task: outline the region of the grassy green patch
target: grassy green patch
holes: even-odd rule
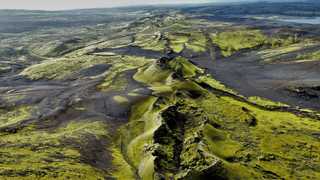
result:
[[[156,118],[160,110],[160,109],[154,110],[153,106],[157,99],[157,98],[152,97],[140,102],[132,107],[132,110],[130,118],[130,122],[122,128],[121,127],[120,134],[121,143],[120,147],[127,158],[127,161],[138,174],[141,177],[145,179],[151,179],[154,171],[153,166],[153,159],[152,155],[144,150],[147,146],[152,144],[153,132],[158,128],[160,124],[160,119]],[[125,173],[122,168],[119,172]]]
[[[144,49],[158,51],[164,51],[165,47],[165,41],[161,39],[161,35],[162,36],[160,32],[156,32],[158,33],[150,34],[146,34],[140,33],[135,36],[135,44],[140,47]]]
[[[265,107],[271,107],[269,108],[276,107],[287,107],[289,106],[285,104],[280,102],[275,102],[264,98],[253,96],[251,97],[249,97],[248,100],[250,102],[255,103],[253,104],[259,105]]]
[[[134,75],[134,79],[140,82],[147,84],[160,84],[164,83],[168,80],[172,73],[170,69],[166,69],[162,68],[156,64],[155,63],[153,64],[145,66],[147,67],[140,68],[136,74]]]
[[[191,50],[196,53],[205,52],[206,50],[207,39],[203,33],[199,32],[192,32],[193,30],[191,29],[188,30],[191,31],[191,32],[185,33],[174,33],[176,34],[170,33],[168,36],[169,42],[169,46],[174,52],[179,53],[186,48]]]
[[[239,30],[235,31],[230,31],[222,32],[212,37],[212,39],[213,43],[218,45],[221,49],[224,56],[230,56],[236,52],[242,49],[244,49],[253,48],[264,44],[267,38],[262,33],[260,30]]]
[[[192,51],[197,53],[204,52],[205,52],[207,48],[206,49],[207,39],[203,33],[197,32],[198,33],[194,32],[196,33],[191,33],[189,40],[186,44],[186,46],[187,48],[192,50]]]
[[[219,81],[218,81],[214,79],[209,75],[205,76],[202,76],[198,77],[197,82],[200,83],[204,83],[215,89],[227,92],[231,94],[240,96],[237,92],[232,89],[231,89],[227,87]]]
[[[206,100],[202,101],[201,105],[208,114],[210,122],[205,129],[205,138],[210,147],[210,151],[225,160],[225,166],[227,169],[240,178],[246,174],[250,174],[249,178],[256,178],[267,177],[272,179],[282,178],[291,179],[295,177],[309,177],[312,179],[316,179],[320,177],[320,173],[314,169],[318,168],[320,145],[318,139],[311,134],[318,131],[320,127],[318,121],[308,118],[299,117],[291,113],[287,112],[267,111],[229,97],[218,98],[210,95]]]
[[[32,108],[27,106],[20,106],[22,107],[17,107],[14,109],[9,111],[2,109],[0,109],[0,127],[4,127],[8,126],[13,125],[20,122],[24,120],[26,120],[31,117],[31,112]]]
[[[270,44],[272,48],[275,48],[288,46],[293,44],[298,43],[298,40],[296,39],[292,36],[288,36],[286,37],[272,37],[268,39],[268,44]]]
[[[128,82],[127,76],[126,78],[125,75],[125,71],[124,73],[120,73],[113,79],[111,84],[110,85],[105,87],[101,86],[99,86],[103,88],[101,89],[106,92],[111,91],[123,91],[127,88]]]
[[[186,58],[180,57],[178,57],[176,58],[168,63],[168,64],[170,68],[171,69],[178,74],[183,76],[185,78],[190,78],[196,76],[197,73],[203,73],[203,70],[193,64],[188,60]]]
[[[114,165],[114,169],[111,175],[112,175],[112,177],[117,179],[120,180],[132,180],[136,179],[135,176],[134,170],[132,168],[125,159],[120,149],[115,147],[113,148],[112,149],[112,164]]]
[[[238,143],[234,141],[232,141],[227,133],[221,130],[215,128],[209,124],[208,123],[204,129],[204,133],[207,139],[208,145],[211,147],[218,147],[220,148],[215,149],[214,154],[223,159],[232,158],[237,151],[241,148],[241,145]]]
[[[142,57],[132,56],[117,56],[111,63],[113,64],[106,75],[106,76],[103,82],[99,85],[98,84],[98,89],[102,91],[116,90],[123,89],[123,88],[126,83],[122,83],[114,81],[116,80],[118,76],[121,80],[121,82],[124,82],[125,77],[121,77],[121,74],[129,70],[136,69],[145,65],[151,62],[153,60]]]
[[[57,57],[65,54],[72,51],[85,45],[85,43],[83,40],[79,39],[72,39],[63,41],[56,40],[41,44],[36,44],[36,46],[32,47],[32,52],[37,55],[41,56],[50,57]]]
[[[134,79],[140,82],[155,86],[156,85],[163,85],[171,81],[172,79],[172,74],[174,73],[179,76],[181,76],[185,78],[190,78],[195,76],[199,73],[203,73],[203,70],[194,65],[186,59],[182,57],[178,57],[174,59],[166,62],[165,61],[164,67],[160,67],[159,65],[155,63],[151,64],[139,69],[139,71],[135,74]]]
[[[304,49],[302,48],[310,47],[314,45],[314,43],[310,42],[302,42],[300,43],[290,44],[285,46],[273,47],[275,48],[265,50],[258,52],[258,56],[259,55],[267,62],[272,62],[281,59],[281,58],[283,55],[287,55],[288,53],[292,53]],[[294,59],[296,59],[295,57]]]
[[[315,52],[303,54],[298,55],[297,58],[299,60],[320,60],[320,51],[315,51]]]
[[[88,68],[94,65],[104,63],[108,63],[111,59],[112,61],[111,56],[109,59],[96,56],[95,56],[84,55],[80,57],[64,58],[52,59],[44,61],[42,63],[31,66],[24,70],[21,74],[29,78],[34,80],[43,79],[63,79],[83,69]]]
[[[174,52],[179,53],[185,48],[185,44],[189,41],[189,35],[187,34],[171,34],[168,36],[170,43],[170,47]]]
[[[129,103],[129,101],[126,97],[117,95],[118,96],[114,96],[113,99],[115,101],[120,104],[125,104]]]
[[[11,104],[9,103],[13,103],[20,100],[24,99],[26,96],[22,93],[15,93],[11,94],[6,94],[1,96],[0,94],[0,97],[8,103]]]
[[[0,158],[1,162],[0,169],[0,178],[3,179],[9,178],[32,179],[51,179],[55,178],[60,179],[88,179],[88,177],[95,179],[104,179],[105,175],[106,175],[104,171],[95,168],[81,161],[82,154],[80,152],[79,146],[84,146],[89,143],[89,139],[87,137],[91,136],[99,140],[107,137],[107,131],[104,123],[96,121],[88,122],[72,122],[63,127],[50,132],[41,130],[37,130],[31,127],[25,128],[13,134],[3,133],[0,134],[2,147],[0,150]]]

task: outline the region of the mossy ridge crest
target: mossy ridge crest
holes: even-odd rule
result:
[[[141,179],[151,179],[163,177],[181,179],[188,177],[200,176],[205,171],[209,169],[216,169],[213,167],[221,161],[213,155],[209,155],[204,149],[209,149],[198,144],[201,138],[201,133],[206,117],[198,118],[203,113],[193,109],[197,107],[191,105],[189,108],[185,108],[186,104],[195,103],[190,101],[186,102],[181,101],[176,103],[175,100],[163,100],[156,98],[152,98],[140,103],[132,109],[141,108],[141,111],[137,109],[137,114],[133,112],[132,118],[128,125],[124,126],[120,133],[122,144],[122,155],[127,158],[127,162],[132,165]],[[189,121],[181,120],[180,125],[174,125],[176,122],[171,118],[176,118],[177,108],[181,106],[182,113],[186,113],[182,116],[187,116]],[[176,139],[172,143],[168,143],[170,139]],[[178,164],[170,166],[170,164],[175,164],[175,159]],[[186,167],[182,170],[178,169],[181,167]],[[190,119],[191,116],[198,119]],[[174,147],[181,150],[176,151]],[[183,95],[185,99],[188,95]],[[173,168],[168,170],[169,166]],[[199,157],[202,162],[200,164]],[[185,125],[187,127],[180,127]]]
[[[215,156],[206,151],[207,147],[202,141],[203,134],[202,133],[203,127],[207,120],[204,113],[196,107],[194,100],[189,98],[187,94],[179,97],[176,104],[170,107],[162,113],[163,121],[162,125],[155,133],[154,137],[156,148],[153,153],[156,155],[156,171],[157,169],[156,177],[168,179],[172,178],[177,179],[199,179],[204,174],[209,171],[220,171],[220,160]]]
[[[178,99],[182,104],[182,99],[200,95],[207,91],[191,80],[186,80],[183,78],[192,78],[203,71],[191,63],[186,59],[178,57],[171,60],[167,59],[163,60],[140,69],[135,76],[136,80],[146,83],[152,87],[159,86],[167,86],[173,89],[169,96],[157,95],[160,99],[156,98],[152,106],[142,103],[145,110],[148,106],[149,111],[144,110],[145,113],[137,116],[135,112],[135,106],[132,111],[133,117],[139,121],[130,121],[129,125],[134,125],[126,128],[127,129],[142,129],[143,131],[137,134],[137,138],[131,140],[128,148],[133,149],[134,145],[143,142],[145,138],[150,137],[149,143],[144,145],[145,155],[139,155],[147,158],[144,159],[138,158],[136,163],[131,163],[135,168],[139,167],[138,174],[143,179],[151,179],[163,176],[169,177],[175,177],[179,179],[189,176],[197,176],[203,172],[200,172],[211,168],[220,161],[212,155],[209,155],[196,144],[201,136],[201,125],[195,126],[195,128],[190,119],[187,131],[191,135],[198,134],[199,137],[190,137],[185,140],[183,140],[184,133],[187,132],[183,127],[171,129],[168,125],[171,117],[165,115],[173,107],[178,107]],[[169,70],[172,77],[175,72],[177,77],[182,76],[178,79],[172,78],[172,81],[167,82],[167,75],[154,78],[158,80],[164,79],[153,84],[154,80],[150,80],[149,74],[159,70]],[[180,133],[180,139],[174,141],[171,145],[161,144],[162,141],[157,138],[164,139],[178,138],[173,134],[174,137],[165,138],[160,134],[166,134],[170,136],[172,130]],[[143,162],[149,162],[152,158],[154,162],[158,162],[156,164],[152,163],[155,169],[152,173],[148,172],[148,177],[145,176]],[[164,169],[162,162],[168,165],[172,163],[174,158],[177,158],[179,164],[173,165],[172,170]],[[157,126],[151,125],[146,127],[156,127],[151,129],[146,128],[145,117],[148,117],[148,120],[155,119],[151,122],[158,121]],[[183,155],[181,161],[187,168],[183,170],[176,170],[181,166],[180,161],[180,155],[183,150],[185,154],[191,154],[189,155]],[[197,158],[201,158],[204,162],[195,167],[190,163]],[[129,159],[136,159],[133,152],[128,151]],[[172,146],[180,146],[180,151],[173,151]],[[171,154],[167,158],[167,160],[162,159],[162,154],[168,155],[167,153]],[[152,117],[150,115],[150,110],[158,112]],[[193,155],[192,151],[201,151],[201,153]],[[204,123],[205,118],[199,119],[199,123]],[[208,161],[204,160],[203,156],[206,156]],[[184,111],[185,113],[189,111],[193,108]],[[180,122],[181,124],[185,124],[187,122]],[[201,115],[199,111],[196,115]],[[143,149],[141,144],[139,149]],[[173,176],[173,174],[180,174],[176,176]],[[163,131],[168,131],[167,133],[163,133]],[[170,123],[174,123],[172,119]],[[129,137],[128,133],[125,137]],[[213,163],[208,163],[209,160]],[[211,165],[205,165],[206,163]]]
[[[152,166],[153,162],[149,160],[153,155],[144,151],[147,145],[152,143],[152,137],[153,131],[160,125],[157,119],[157,115],[161,109],[154,110],[153,107],[158,98],[154,97],[150,97],[137,103],[132,107],[129,123],[120,128],[118,136],[118,143],[115,148],[118,149],[118,152],[121,152],[121,159],[125,161],[132,169],[132,173],[136,176],[145,179],[152,179],[152,177],[154,170],[147,167],[143,167],[143,163],[151,163],[149,167]],[[125,169],[116,168],[113,173],[116,177],[117,174],[128,173],[123,171]]]
[[[246,136],[250,137],[247,133],[252,132],[258,133],[253,137],[259,137],[259,131],[264,129],[268,131],[265,127],[261,129],[255,127],[259,127],[260,119],[270,115],[274,121],[277,116],[271,114],[276,113],[283,114],[285,119],[286,115],[297,119],[296,124],[301,118],[289,112],[283,112],[271,111],[270,108],[262,109],[258,107],[286,107],[286,105],[255,97],[245,98],[239,95],[241,99],[233,98],[238,96],[238,93],[231,90],[208,76],[203,76],[197,77],[203,73],[192,68],[194,73],[184,73],[181,69],[185,68],[185,59],[174,58],[170,60],[160,61],[159,67],[152,63],[152,69],[148,66],[141,68],[137,74],[136,80],[140,80],[150,86],[155,90],[166,87],[172,89],[163,93],[153,93],[158,97],[151,109],[156,107],[157,101],[166,104],[162,111],[152,118],[161,117],[161,124],[158,124],[157,128],[152,130],[154,136],[144,148],[144,152],[149,154],[145,160],[137,160],[140,162],[139,167],[143,169],[144,162],[150,162],[153,158],[155,163],[152,162],[153,172],[148,171],[148,177],[139,176],[143,179],[152,179],[151,174],[154,174],[154,178],[164,178],[187,179],[215,177],[227,179],[245,179],[254,177],[259,179],[265,177],[271,178],[292,177],[287,171],[275,171],[275,169],[269,169],[268,163],[259,163],[261,157],[254,152],[261,152],[263,157],[272,154],[260,146],[246,149],[248,152],[243,148]],[[168,78],[167,74],[156,80],[151,80],[147,77],[149,69],[153,72],[164,70],[171,70],[172,74]],[[232,97],[219,97],[208,91],[200,83],[205,83],[214,88],[227,92],[232,95]],[[243,163],[247,158],[246,153],[250,153],[259,160],[252,160],[257,166],[252,165],[244,166]],[[243,132],[236,131],[242,137],[238,140],[233,133],[235,126],[231,124],[236,123]],[[145,125],[141,124],[143,120],[133,126],[144,130]],[[280,159],[281,165],[288,165],[286,159]],[[302,139],[313,142],[315,141],[305,136]],[[263,111],[262,116],[258,115],[256,109]],[[139,120],[143,116],[137,116]],[[177,118],[182,115],[185,118]],[[175,73],[181,75],[176,77]],[[248,143],[259,143],[254,141]],[[144,171],[140,169],[140,174]],[[316,173],[312,176],[317,177]],[[271,174],[266,172],[270,170]],[[196,122],[201,124],[193,124]],[[227,98],[231,99],[226,101]]]
[[[173,78],[173,79],[182,78],[182,80],[194,77],[199,74],[203,74],[204,72],[202,69],[193,64],[188,60],[183,57],[180,56],[176,57],[164,57],[155,62],[148,64],[144,67],[139,69],[137,73],[134,75],[134,79],[138,81],[149,85],[158,84],[166,84],[169,80]]]

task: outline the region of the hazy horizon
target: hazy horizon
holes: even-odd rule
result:
[[[119,0],[115,1],[105,0],[83,0],[79,1],[75,0],[57,0],[53,1],[35,0],[0,0],[0,5],[1,3],[0,9],[15,9],[38,10],[59,10],[78,9],[101,8],[115,7],[126,6],[151,5],[170,4],[198,4],[203,3],[236,2],[243,2],[247,1],[249,2],[256,1],[260,0],[196,0],[198,1],[190,0],[147,0],[149,1],[143,0],[134,0],[136,1],[128,0]]]
[[[120,0],[114,1],[106,0],[108,1],[102,0],[83,0],[79,1],[75,0],[57,0],[53,1],[33,0],[9,0],[11,1],[5,0],[0,0],[0,5],[1,3],[0,9],[15,9],[38,10],[61,10],[76,9],[99,8],[117,7],[126,6],[148,5],[167,4],[193,4],[200,3],[217,2],[221,2],[221,0],[200,0],[196,1],[192,0],[151,0],[147,1],[143,0],[134,0],[136,1],[128,0]]]

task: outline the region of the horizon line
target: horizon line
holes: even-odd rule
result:
[[[257,3],[257,1],[247,0],[249,1],[244,1],[238,2],[234,1],[226,2],[197,2],[177,3],[166,3],[150,4],[142,5],[144,4],[130,5],[118,5],[106,7],[98,7],[78,8],[66,8],[48,9],[44,8],[40,9],[34,8],[36,9],[28,8],[0,8],[1,11],[27,11],[46,11],[50,12],[63,11],[69,11],[84,10],[103,9],[110,9],[125,8],[144,7],[158,7],[165,6],[163,7],[170,6],[189,6],[196,5],[194,6],[201,5],[208,5],[213,4],[211,5],[228,4],[240,4],[253,3]],[[266,0],[262,0],[262,2],[271,3],[282,3],[280,2],[269,2]]]

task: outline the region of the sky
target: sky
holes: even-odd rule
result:
[[[122,6],[141,5],[164,4],[168,4],[191,3],[200,3],[207,2],[222,1],[220,0],[0,0],[0,9],[16,9],[49,10],[57,10],[72,9],[95,8],[113,7]]]
[[[40,10],[55,10],[78,9],[100,8],[113,7],[124,6],[141,5],[165,4],[178,4],[201,3],[228,2],[261,1],[267,1],[265,0],[0,0],[0,9],[17,9]],[[266,0],[269,1],[279,2],[284,1],[294,1],[292,0]]]
[[[56,10],[73,9],[96,8],[114,7],[121,6],[141,5],[164,4],[176,4],[195,3],[218,2],[242,1],[245,0],[0,0],[0,9],[21,9],[44,10]]]

